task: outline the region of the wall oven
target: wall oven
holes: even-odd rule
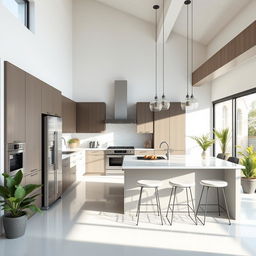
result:
[[[9,175],[14,175],[20,170],[24,171],[23,170],[24,166],[24,157],[25,143],[9,143],[8,146],[8,156],[7,167],[7,171]]]
[[[106,151],[106,173],[107,175],[112,174],[123,174],[122,168],[124,156],[127,155],[134,155],[135,153],[134,147],[127,146],[123,146],[119,147],[115,146],[117,147],[108,147]]]

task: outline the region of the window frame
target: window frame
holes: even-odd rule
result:
[[[25,6],[24,10],[25,8],[25,15],[24,13],[25,17],[25,24],[24,24],[29,30],[30,28],[30,4],[29,0],[21,0],[24,1]]]
[[[216,126],[215,114],[215,110],[216,104],[222,103],[226,101],[232,101],[232,155],[236,157],[237,155],[236,151],[237,139],[237,115],[236,111],[237,107],[237,99],[243,97],[243,96],[247,96],[251,94],[255,94],[256,92],[256,87],[253,88],[239,93],[237,93],[227,97],[222,98],[212,102],[213,106],[213,132],[214,130]],[[213,156],[215,156],[216,152],[216,143],[214,143],[213,148]],[[215,139],[215,134],[213,133],[213,139]]]
[[[21,22],[21,24],[23,24],[26,28],[30,29],[30,1],[28,0],[12,0],[18,4],[20,4],[24,5],[24,22]],[[13,14],[11,10],[9,10],[12,14]],[[14,16],[16,17],[15,13]],[[7,9],[9,9],[8,6]],[[5,4],[4,6],[6,7]]]

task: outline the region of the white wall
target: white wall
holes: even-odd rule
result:
[[[38,0],[33,0],[34,12],[34,22],[33,26],[36,31],[33,33],[27,29],[20,22],[0,1],[0,33],[1,37],[0,44],[0,58],[9,61],[35,76],[62,91],[65,96],[72,97],[72,0],[46,0],[42,1]]]
[[[128,80],[128,99],[129,109],[128,113],[131,118],[135,115],[135,103],[138,101],[151,101],[154,95],[154,26],[141,20],[91,0],[75,0],[73,8],[73,56],[74,72],[73,76],[74,92],[74,99],[77,101],[102,101],[107,103],[107,114],[108,118],[113,117],[114,87],[114,80],[120,79],[124,79]],[[184,100],[186,89],[186,39],[179,35],[173,33],[166,45],[166,96],[172,101],[179,101]],[[211,125],[211,95],[210,85],[205,86],[195,90],[195,94],[200,103],[200,109],[187,115],[187,134],[192,135],[209,132]],[[195,43],[195,67],[202,63],[205,59],[206,55],[206,49],[201,45]],[[193,152],[194,145],[188,137],[187,143],[189,152]],[[159,77],[159,84],[161,84],[161,67],[162,59],[159,57],[159,64],[160,68]],[[200,125],[199,129],[193,129],[203,118],[205,123]],[[159,91],[160,96],[162,92],[162,85]],[[158,50],[161,52],[161,45]]]
[[[256,65],[256,58],[247,61],[226,74],[216,79],[212,83],[212,101],[240,92],[256,87],[256,79],[255,75]],[[251,3],[241,11],[239,15],[227,26],[225,28],[211,43],[208,47],[208,56],[211,56],[226,44],[236,36],[253,22],[255,21],[256,17],[256,1],[251,1]]]

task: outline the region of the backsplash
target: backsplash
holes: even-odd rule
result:
[[[77,133],[71,134],[63,133],[63,137],[67,140],[72,138],[76,138],[80,139],[80,143],[81,147],[89,147],[89,142],[98,140],[100,147],[104,148],[110,146],[133,146],[139,148],[144,148],[144,144],[147,140],[151,140],[152,135],[148,134],[137,134],[136,128],[136,124],[106,124],[106,131],[99,133]]]

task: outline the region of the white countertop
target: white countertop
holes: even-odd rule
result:
[[[230,162],[213,157],[207,157],[206,159],[202,159],[201,156],[196,157],[188,155],[173,155],[170,160],[138,160],[136,156],[125,156],[123,164],[123,170],[144,169],[242,169],[245,167]]]

